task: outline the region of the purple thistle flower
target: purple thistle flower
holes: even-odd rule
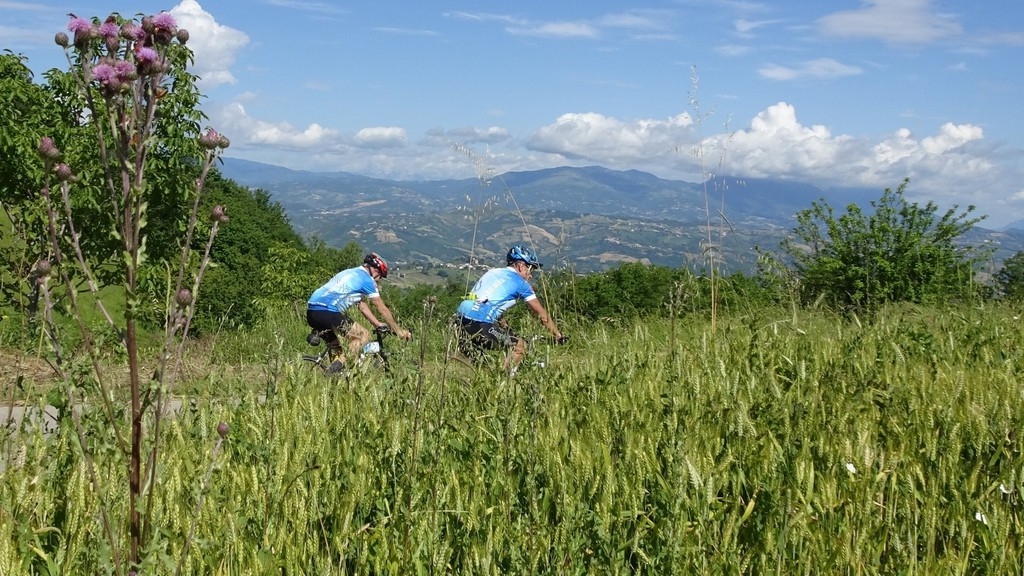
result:
[[[135,66],[130,62],[123,60],[119,60],[114,63],[114,67],[118,80],[125,82],[131,81],[137,78],[137,71]]]
[[[111,81],[116,80],[118,75],[116,69],[112,66],[108,64],[99,64],[92,68],[92,72],[93,78],[103,84],[109,84]]]
[[[100,25],[99,30],[100,35],[107,39],[117,38],[120,33],[120,28],[116,22],[111,22],[107,21]]]
[[[167,12],[161,12],[153,16],[153,24],[157,27],[172,30],[176,28],[176,22],[173,16]]]
[[[156,62],[158,58],[158,53],[153,48],[147,47],[140,47],[135,50],[136,60],[141,64],[148,64]]]
[[[89,20],[79,17],[75,17],[68,23],[68,30],[72,32],[78,33],[91,31],[92,24]]]

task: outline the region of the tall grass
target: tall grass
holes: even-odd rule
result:
[[[194,386],[201,391],[164,430],[167,460],[155,513],[160,520],[146,572],[169,573],[183,547],[221,419],[231,426],[215,467],[182,573],[261,573],[372,574],[444,573],[616,574],[1021,573],[1021,485],[1024,464],[1020,444],[1024,332],[1013,311],[1001,309],[892,307],[865,324],[802,311],[763,310],[720,317],[714,334],[707,320],[657,321],[614,329],[597,324],[581,330],[572,348],[537,346],[532,355],[546,367],[527,366],[515,377],[443,365],[444,336],[440,327],[421,329],[414,344],[394,344],[396,369],[387,375],[368,370],[330,381],[299,362],[302,328],[260,331],[215,348],[261,350],[245,371],[232,370],[227,353]],[[24,431],[8,439],[19,458],[0,480],[0,574],[43,572],[48,560],[66,573],[103,573],[108,559],[95,512],[98,502],[117,507],[125,466],[117,450],[95,455],[110,484],[90,487],[71,447],[76,438],[63,429],[51,437]],[[676,350],[667,344],[674,328]]]

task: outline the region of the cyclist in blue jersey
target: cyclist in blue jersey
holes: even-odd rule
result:
[[[561,333],[555,321],[550,317],[529,283],[533,271],[543,266],[531,249],[515,244],[508,252],[506,258],[507,267],[490,269],[476,282],[468,298],[462,301],[456,310],[456,317],[463,335],[471,345],[481,349],[509,349],[511,353],[506,356],[504,368],[513,373],[526,354],[526,342],[516,334],[499,323],[500,317],[522,299],[559,344],[565,343],[568,338]]]
[[[397,336],[405,340],[411,340],[411,333],[400,326],[380,295],[377,282],[388,275],[388,264],[377,253],[370,253],[365,257],[362,265],[339,272],[326,283],[314,291],[307,303],[307,323],[313,329],[324,332],[323,336],[329,345],[332,362],[326,371],[331,374],[340,373],[345,367],[343,345],[337,336],[341,335],[348,340],[348,350],[356,358],[363,346],[371,340],[371,332],[348,316],[347,312],[354,304],[374,328],[386,323]],[[376,316],[367,303],[372,301],[383,322]]]

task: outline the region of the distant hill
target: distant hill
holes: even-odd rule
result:
[[[724,271],[753,271],[757,262],[756,246],[775,251],[782,237],[795,226],[794,214],[822,198],[840,211],[851,203],[866,207],[881,195],[881,190],[835,188],[824,190],[805,183],[772,180],[717,177],[704,183],[667,180],[636,170],[618,171],[596,166],[577,168],[567,167],[501,174],[484,183],[477,179],[425,181],[396,181],[370,178],[345,172],[308,172],[226,157],[220,172],[241,185],[266,190],[283,208],[299,234],[319,237],[330,245],[341,246],[353,240],[368,249],[378,250],[401,267],[423,269],[467,264],[472,251],[474,264],[497,265],[511,242],[528,242],[539,251],[547,267],[570,267],[581,272],[601,270],[625,261],[638,261],[702,271],[708,249],[719,250]],[[978,228],[970,242],[991,242],[998,249],[992,265],[1024,248],[1024,230],[992,231]]]

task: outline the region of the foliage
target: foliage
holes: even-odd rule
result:
[[[819,301],[843,310],[874,310],[883,304],[893,302],[936,303],[955,298],[971,298],[976,288],[973,279],[976,265],[987,258],[987,254],[970,246],[960,246],[957,241],[984,217],[972,218],[973,206],[958,214],[955,206],[939,216],[937,207],[932,201],[923,206],[907,201],[904,194],[909,181],[905,179],[896,190],[885,189],[880,199],[871,203],[872,212],[866,215],[858,205],[849,205],[845,214],[837,216],[831,206],[823,199],[797,214],[797,226],[792,237],[782,242],[782,248],[791,259],[800,282],[800,292],[804,302]]]
[[[45,233],[45,209],[39,197],[38,190],[43,173],[36,149],[42,135],[62,135],[66,133],[61,110],[46,89],[32,82],[32,74],[22,57],[7,53],[0,55],[0,167],[0,224],[3,228],[0,238],[0,258],[5,264],[0,270],[0,309],[37,311],[39,293],[32,274],[34,264],[48,253],[48,244]]]
[[[1024,300],[1024,251],[1019,251],[1005,261],[1000,271],[996,274],[995,281],[996,289],[1001,296],[1008,299],[1017,301]]]
[[[587,321],[602,320],[620,322],[639,318],[710,314],[712,299],[717,299],[717,307],[724,311],[740,312],[785,303],[788,297],[778,286],[760,276],[751,277],[739,272],[719,277],[714,287],[708,276],[695,276],[687,270],[633,262],[622,264],[608,271],[580,276],[565,272],[544,275],[542,280],[552,312],[558,315],[576,317]]]
[[[445,367],[441,334],[418,332],[416,342],[395,348],[425,347],[425,363],[407,356],[388,377],[370,371],[331,381],[293,362],[305,331],[300,319],[275,315],[253,330],[226,337],[222,345],[265,352],[259,362],[233,363],[225,353],[189,382],[194,390],[165,431],[167,475],[154,511],[163,521],[140,573],[168,573],[166,558],[179,558],[201,494],[206,500],[182,574],[235,573],[397,574],[414,573],[618,574],[933,573],[1019,574],[1023,567],[1024,518],[1020,513],[1024,457],[1017,437],[1024,421],[1018,406],[1024,374],[1024,334],[1005,308],[886,306],[864,324],[821,312],[723,313],[713,334],[707,321],[684,322],[676,350],[667,349],[669,320],[648,319],[613,329],[594,322],[582,328],[568,347],[534,346],[533,358],[546,361],[545,368],[526,365],[517,378]],[[97,455],[110,474],[93,487],[84,475],[74,436],[63,425],[53,436],[25,432],[10,438],[14,456],[0,482],[0,573],[43,573],[48,563],[64,573],[104,573],[109,554],[96,511],[126,473],[109,452]],[[232,431],[216,455],[218,420],[230,423]],[[197,491],[210,457],[217,465],[205,490]],[[98,432],[102,420],[88,417],[83,421]]]

